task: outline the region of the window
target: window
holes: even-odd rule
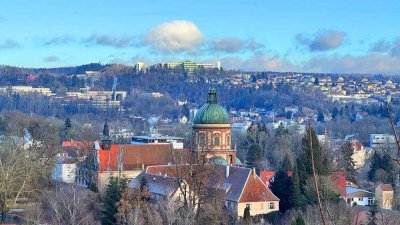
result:
[[[363,198],[361,197],[357,200],[359,201],[363,201]]]
[[[226,145],[228,145],[228,146],[232,144],[229,142],[231,142],[230,138],[230,134],[226,134]]]
[[[269,204],[269,209],[274,209],[274,203],[272,202],[270,203]]]
[[[219,146],[220,144],[220,137],[217,133],[215,136],[214,134],[214,144],[213,142],[214,146]]]
[[[374,199],[371,197],[369,197],[368,200],[368,205],[373,205],[374,203]]]
[[[199,145],[204,146],[206,143],[206,138],[205,134],[200,134],[199,137]]]
[[[232,208],[231,207],[231,202],[228,202],[228,209]]]

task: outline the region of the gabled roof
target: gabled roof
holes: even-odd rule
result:
[[[391,184],[379,184],[378,187],[379,187],[383,190],[381,191],[393,191],[393,188]]]
[[[351,198],[368,197],[375,197],[375,194],[371,192],[364,190],[349,186],[347,186],[346,189],[346,198]]]
[[[147,172],[143,172],[139,175],[129,183],[129,187],[134,188],[138,188],[140,185],[140,180],[143,176],[147,181],[147,184],[151,192],[158,195],[169,196],[175,192],[179,187],[178,183],[176,178],[167,176],[153,174],[145,173]]]
[[[226,176],[227,170],[227,166],[215,165],[207,165],[212,172],[210,179],[211,180],[210,184],[213,189],[221,190],[226,193],[225,198],[226,200],[234,202],[251,202],[274,201],[279,201],[279,199],[265,186],[261,180],[251,169],[247,168],[228,166],[229,170],[229,177]],[[146,173],[170,176],[176,176],[177,174],[176,165],[161,165],[157,166],[150,166],[146,168]],[[185,167],[183,170],[194,170],[195,166],[190,167],[190,165],[179,165],[180,168]]]

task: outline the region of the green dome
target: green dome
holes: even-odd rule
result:
[[[243,165],[241,161],[237,156],[236,159],[236,165]]]
[[[229,123],[228,119],[228,115],[227,111],[223,107],[218,104],[217,105],[217,100],[216,91],[214,88],[210,88],[208,94],[207,100],[207,104],[203,105],[198,111],[195,116],[194,120],[194,124],[227,124]]]
[[[220,165],[227,166],[228,164],[226,160],[221,157],[217,156],[215,156],[209,159],[210,164]]]

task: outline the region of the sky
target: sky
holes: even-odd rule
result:
[[[144,0],[140,1],[132,0],[0,0],[0,65],[7,65],[29,67],[52,67],[80,65],[93,62],[108,63],[118,63],[132,65],[140,61],[150,65],[155,63],[188,60],[204,63],[215,63],[219,59],[225,69],[239,69],[249,71],[296,71],[303,72],[400,74],[400,1],[352,0],[215,0]]]

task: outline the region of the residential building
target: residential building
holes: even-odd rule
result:
[[[366,151],[363,145],[357,140],[353,140],[349,143],[351,143],[353,149],[353,153],[352,158],[354,162],[354,168],[357,169],[363,166],[364,166],[366,158]]]
[[[376,200],[378,204],[381,209],[392,209],[393,199],[394,195],[394,191],[393,188],[391,184],[380,184],[376,187],[375,192]]]
[[[55,166],[52,173],[52,179],[58,181],[68,183],[74,183],[76,178],[76,170],[77,166],[76,162],[78,162],[73,158],[66,156],[61,156],[56,158],[56,161]]]
[[[396,140],[394,135],[386,134],[370,134],[370,146],[371,148],[375,148],[390,147],[396,146]]]
[[[145,63],[141,62],[137,62],[135,66],[135,69],[136,73],[145,72],[146,67]]]
[[[250,216],[256,216],[279,210],[279,200],[268,188],[256,174],[254,170],[240,167],[215,165],[209,165],[207,166],[210,171],[210,176],[203,179],[209,179],[213,182],[204,182],[210,184],[206,187],[210,192],[210,198],[209,203],[214,205],[216,207],[224,207],[231,211],[231,213],[238,218],[243,217],[245,208],[250,207]],[[161,177],[177,177],[177,174],[182,174],[176,170],[178,169],[176,165],[162,165],[158,166],[148,166],[145,173],[155,175],[157,174]],[[153,190],[150,186],[150,192],[156,194],[160,190],[169,189],[157,186]],[[189,171],[189,168],[185,169],[185,167],[189,167],[189,165],[179,165],[178,168],[181,167],[180,171]]]
[[[355,205],[368,206],[373,205],[373,204],[375,200],[375,194],[371,192],[353,187],[349,186],[346,186],[346,192],[344,196],[341,197],[345,200],[345,201],[347,205],[351,206]]]

